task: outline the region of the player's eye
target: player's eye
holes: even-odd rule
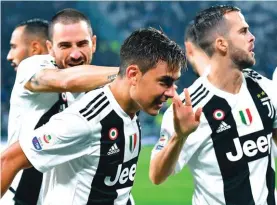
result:
[[[246,34],[248,30],[248,28],[243,28],[241,31],[242,34]]]
[[[61,44],[60,43],[59,48],[64,49],[70,48],[71,45],[69,44]]]
[[[171,80],[167,80],[163,81],[160,81],[160,85],[164,87],[171,87],[173,85],[173,81]]]
[[[78,46],[79,47],[83,47],[88,45],[88,42],[81,42],[83,43],[79,43]]]

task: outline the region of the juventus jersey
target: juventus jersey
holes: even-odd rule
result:
[[[81,99],[62,112],[53,116],[47,124],[30,133],[24,138],[20,138],[20,144],[25,154],[34,167],[41,172],[46,172],[44,176],[47,180],[48,184],[43,191],[43,205],[55,205],[65,204],[80,205],[84,204],[103,205],[118,205],[133,204],[130,196],[130,192],[134,181],[139,153],[141,148],[141,131],[137,116],[132,119],[121,109],[107,85],[107,86],[89,92]]]
[[[27,133],[31,130],[33,130],[48,122],[51,116],[66,108],[68,102],[66,93],[59,94],[57,93],[46,93],[32,92],[24,88],[25,84],[37,73],[45,68],[50,69],[58,69],[55,64],[54,58],[49,55],[38,55],[26,59],[20,63],[11,96],[10,103],[10,108],[8,130],[8,144],[10,145],[17,141],[21,137],[25,138]],[[36,204],[41,184],[42,174],[31,168],[32,169],[27,169],[17,175],[11,186],[11,190],[15,189],[15,200],[19,200],[28,204]],[[71,97],[73,101],[73,93]]]
[[[277,105],[275,88],[271,85],[271,81],[263,77],[256,72],[250,69],[243,70],[243,82],[240,90],[238,94],[231,94],[218,89],[208,82],[206,77],[199,78],[189,89],[192,104],[194,111],[199,107],[203,108],[199,126],[196,131],[189,135],[181,151],[175,170],[176,174],[186,165],[189,167],[193,175],[195,183],[195,189],[192,201],[194,205],[276,205],[275,180],[275,162],[271,150],[271,146],[273,142],[272,135],[272,129],[277,127],[277,118],[276,111]],[[162,149],[174,132],[172,105],[166,112],[163,118],[160,140],[154,148],[152,152],[152,157]],[[181,99],[185,99],[182,94]]]

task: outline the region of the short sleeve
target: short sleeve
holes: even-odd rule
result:
[[[41,172],[47,171],[51,169],[55,166],[79,157],[84,155],[88,152],[90,144],[89,136],[93,132],[85,119],[77,113],[65,110],[64,112],[54,115],[47,124],[33,131],[29,132],[28,136],[20,138],[19,142],[24,152],[28,159],[35,168]]]
[[[24,89],[25,84],[37,73],[42,70],[47,68],[48,69],[56,69],[56,68],[51,61],[52,57],[48,55],[41,55],[39,56],[33,56],[26,59],[21,62],[18,67],[17,71],[16,82],[22,86]],[[30,91],[25,89],[29,94],[30,94],[34,93]]]

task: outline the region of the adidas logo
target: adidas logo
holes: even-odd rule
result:
[[[231,126],[227,124],[226,124],[223,120],[216,131],[216,133],[219,133],[231,128]]]
[[[107,154],[108,155],[112,155],[118,153],[120,151],[115,142],[109,150]]]

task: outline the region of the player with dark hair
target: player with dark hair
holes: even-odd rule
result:
[[[48,123],[32,132],[25,133],[24,138],[20,138],[19,142],[15,143],[2,154],[1,193],[5,193],[15,174],[21,169],[33,166],[38,170],[45,173],[44,177],[48,179],[45,184],[42,204],[74,204],[113,205],[134,204],[130,192],[134,181],[139,153],[141,148],[141,130],[137,115],[138,110],[142,110],[151,115],[157,115],[165,102],[176,94],[176,88],[175,81],[180,77],[181,69],[185,64],[185,55],[181,48],[164,34],[156,29],[150,28],[134,31],[124,42],[120,51],[120,71],[116,79],[110,84],[96,90],[88,92],[85,96],[62,112],[52,117]]]
[[[203,50],[197,45],[195,33],[193,27],[193,22],[189,22],[191,23],[187,26],[185,33],[185,39],[184,43],[185,47],[186,55],[188,61],[191,65],[193,70],[197,77],[201,76],[206,75],[210,72],[209,58]]]
[[[13,66],[16,72],[18,66],[20,62],[26,58],[34,55],[47,54],[48,52],[46,45],[46,40],[48,40],[48,21],[41,19],[35,18],[22,22],[16,26],[12,34],[10,42],[10,50],[7,56],[7,60],[11,62],[12,68]]]
[[[10,145],[17,141],[21,137],[25,137],[27,133],[43,125],[49,120],[51,116],[61,111],[75,100],[83,95],[77,92],[85,92],[112,81],[118,72],[118,68],[112,67],[106,67],[89,65],[96,48],[96,37],[92,33],[92,28],[86,17],[83,21],[77,15],[82,15],[79,11],[71,9],[66,9],[56,15],[61,21],[51,21],[52,29],[51,39],[46,42],[51,55],[35,55],[22,61],[19,65],[15,82],[11,95],[8,132],[8,144]],[[42,180],[42,174],[31,167],[30,169],[24,170],[22,175],[18,174],[16,179],[9,190],[14,193],[14,200],[16,204],[37,204]],[[39,34],[32,29],[33,35]],[[63,18],[67,18],[67,22],[62,21]],[[73,93],[69,93],[65,91],[75,92]],[[43,180],[48,181],[44,177]]]
[[[272,82],[249,68],[255,64],[254,51],[254,44],[255,38],[250,31],[247,23],[238,7],[221,5],[209,8],[199,13],[194,20],[192,27],[195,38],[196,45],[204,51],[209,58],[209,62],[211,66],[211,71],[208,75],[198,78],[189,89],[191,95],[181,96],[182,100],[172,106],[165,112],[161,128],[161,138],[153,150],[150,168],[150,178],[154,184],[159,184],[166,180],[169,175],[179,172],[185,165],[189,167],[193,175],[195,183],[195,189],[192,201],[192,205],[229,205],[276,204],[275,177],[275,163],[271,148],[273,141],[277,136],[277,98]],[[201,107],[203,111],[199,125],[188,126],[188,122],[192,119],[183,114],[192,112]],[[183,112],[177,112],[176,108],[183,110]],[[191,133],[192,127],[196,130]]]

